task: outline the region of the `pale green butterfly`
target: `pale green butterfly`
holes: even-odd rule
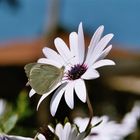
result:
[[[44,93],[48,92],[54,88],[62,79],[64,74],[64,69],[65,67],[63,66],[60,68],[57,67],[49,64],[35,63],[28,63],[30,64],[26,64],[24,68],[27,76],[28,77],[28,81],[31,87],[35,90],[37,94],[43,95]]]

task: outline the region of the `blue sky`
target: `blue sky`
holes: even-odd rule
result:
[[[127,46],[132,46],[135,48],[140,48],[140,26],[139,28],[140,22],[140,1],[138,0],[100,0],[61,0],[60,3],[59,24],[69,31],[77,30],[78,24],[82,20],[85,31],[90,34],[94,32],[94,31],[98,26],[103,24],[105,27],[105,33],[109,33],[111,32],[115,34],[113,41],[119,44],[123,44]],[[21,38],[31,38],[40,36],[42,34],[43,30],[44,23],[47,19],[47,12],[49,4],[46,0],[19,0],[20,4],[19,9],[15,10],[11,8],[5,3],[0,3],[0,42],[4,42],[4,41]]]
[[[6,3],[2,2],[1,4],[0,2],[0,39],[1,43],[3,41],[10,40],[18,38],[25,38],[36,37],[40,35],[43,29],[44,17],[45,19],[46,13],[47,3],[43,0],[33,1],[35,0],[19,0],[20,7],[19,8],[15,10]]]

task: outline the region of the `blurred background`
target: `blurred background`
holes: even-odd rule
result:
[[[120,0],[115,1],[113,0],[40,0],[36,1],[32,0],[0,0],[0,79],[0,98],[5,99],[16,106],[15,101],[17,101],[21,91],[26,90],[25,94],[28,96],[29,89],[26,86],[27,79],[24,70],[24,65],[35,61],[42,56],[42,48],[45,46],[54,48],[53,40],[58,36],[64,39],[68,44],[68,34],[73,31],[77,31],[78,25],[82,20],[85,34],[86,42],[88,44],[92,35],[99,25],[104,25],[105,28],[104,34],[111,33],[115,35],[112,41],[113,47],[108,57],[116,62],[116,66],[100,68],[101,77],[93,81],[87,82],[88,91],[94,107],[94,114],[99,116],[104,114],[109,115],[112,119],[119,120],[123,117],[126,112],[130,111],[135,101],[140,100],[140,27],[139,29],[140,21],[140,0],[135,0],[131,1],[125,0]],[[36,113],[36,104],[40,96],[35,96],[29,102],[30,106],[33,111],[24,121],[20,121],[19,125],[28,124],[34,128],[41,125],[45,122],[48,122],[51,118],[49,110],[49,99],[47,99],[42,104],[39,111]],[[60,105],[60,111],[57,112],[56,116],[59,120],[63,119],[64,114],[68,114],[72,117],[78,115],[88,115],[87,109],[77,100],[77,108],[82,106],[81,110],[75,109],[72,114],[66,105],[65,107],[64,102]],[[139,140],[140,136],[138,135],[131,140]],[[67,112],[63,112],[64,108],[66,108]],[[34,121],[30,121],[34,115]],[[27,131],[24,135],[29,135]]]

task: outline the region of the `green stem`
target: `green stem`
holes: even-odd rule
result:
[[[89,111],[89,121],[85,130],[87,132],[87,136],[89,134],[91,126],[91,122],[93,117],[93,109],[90,101],[89,98],[88,93],[87,96],[87,104]]]

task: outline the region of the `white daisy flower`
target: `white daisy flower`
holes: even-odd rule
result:
[[[54,130],[50,125],[49,128],[56,136],[57,136],[59,140],[83,140],[85,136],[85,133],[79,133],[79,132],[76,126],[75,125],[71,125],[68,121],[64,126],[62,124],[58,123],[55,128]]]
[[[93,126],[100,122],[102,119],[102,122],[98,125],[97,126],[92,128],[90,134],[83,140],[122,140],[127,136],[134,132],[135,131],[137,127],[137,122],[139,118],[140,120],[140,102],[136,104],[135,104],[131,112],[127,113],[124,117],[121,123],[118,123],[114,121],[110,121],[108,116],[97,117],[93,117],[92,122],[91,120],[91,125]],[[79,127],[79,131],[82,132],[85,130],[89,120],[89,118],[79,118],[81,117],[74,119],[75,124]]]
[[[60,68],[64,66],[65,67],[64,71],[64,75],[61,81],[50,91],[44,94],[43,94],[38,103],[37,109],[38,108],[41,102],[53,91],[57,88],[58,88],[55,92],[51,100],[51,103],[50,108],[52,116],[54,116],[57,110],[60,101],[63,95],[64,95],[65,100],[67,105],[72,109],[74,108],[74,92],[75,92],[77,96],[81,101],[85,103],[86,101],[86,89],[84,80],[89,80],[94,79],[99,77],[99,73],[96,69],[103,66],[110,65],[116,65],[113,61],[108,59],[104,59],[112,48],[112,45],[107,46],[109,42],[112,38],[114,34],[108,34],[101,38],[104,28],[104,26],[100,26],[96,31],[93,36],[88,47],[86,49],[85,44],[82,24],[81,22],[78,29],[78,33],[74,32],[72,32],[69,36],[69,43],[70,47],[67,46],[64,41],[60,38],[56,38],[54,41],[58,53],[51,49],[46,47],[42,49],[44,54],[47,58],[42,58],[38,60],[38,63],[41,63],[50,64]],[[34,94],[37,92],[33,89],[32,88],[29,94],[31,98]]]
[[[109,117],[107,116],[102,116],[101,118],[97,117],[94,117],[92,120],[91,125],[93,126],[100,122],[101,120],[102,122],[100,124],[95,127],[92,128],[90,134],[83,140],[94,140],[92,139],[97,140],[121,140],[119,139],[120,137],[119,133],[118,135],[118,130],[120,130],[121,129],[120,124],[119,126],[116,122],[112,121],[109,121]],[[76,123],[79,128],[80,132],[83,132],[85,129],[88,123],[88,119],[90,118],[76,118],[75,121],[75,125]]]

